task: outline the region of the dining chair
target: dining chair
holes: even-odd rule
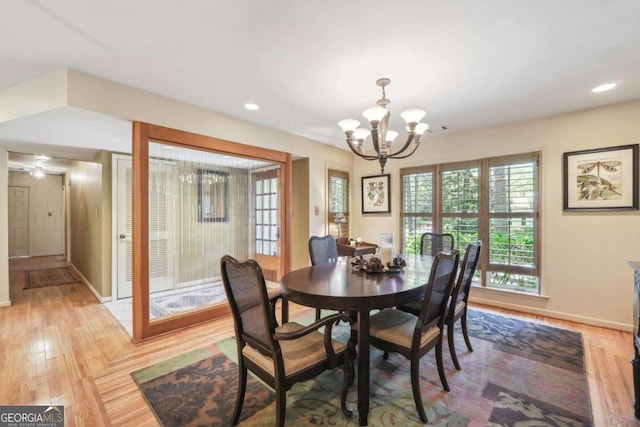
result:
[[[275,316],[275,303],[281,294],[269,299],[262,270],[255,260],[240,261],[226,254],[221,260],[221,269],[224,288],[232,311],[237,345],[239,382],[232,422],[234,426],[239,422],[244,400],[248,370],[252,372],[276,392],[276,426],[284,427],[286,408],[286,393],[295,383],[313,378],[325,371],[341,366],[343,370],[343,383],[341,395],[341,410],[346,417],[351,417],[352,411],[346,407],[346,398],[349,385],[354,375],[353,359],[354,349],[351,343],[343,344],[331,338],[332,326],[340,321],[350,322],[348,315],[338,314],[328,316],[307,326],[292,322],[278,326]],[[317,330],[324,326],[324,334]]]
[[[324,236],[313,236],[309,238],[308,245],[311,263],[313,265],[332,263],[337,262],[338,258],[337,244],[335,238],[331,235]],[[321,315],[321,309],[316,308],[316,320],[320,319]]]
[[[439,252],[443,251],[447,252],[452,250],[455,245],[455,240],[453,235],[448,233],[437,233],[427,232],[421,235],[420,252],[421,255],[430,255],[435,256]]]
[[[468,300],[472,281],[477,268],[482,248],[482,244],[480,240],[475,243],[467,245],[457,280],[452,292],[446,317],[447,335],[450,352],[454,365],[457,370],[461,369],[456,353],[454,339],[454,326],[456,321],[460,320],[463,336],[467,347],[469,351],[473,351],[467,331],[467,316]]]
[[[450,252],[454,247],[455,240],[453,235],[448,233],[438,233],[426,232],[421,235],[420,252],[421,255],[430,255],[434,256],[440,252]],[[403,311],[417,315],[420,313],[421,307],[421,299],[398,306],[397,308]]]
[[[446,391],[450,390],[444,370],[442,358],[443,332],[448,300],[451,293],[459,261],[460,253],[454,248],[450,253],[441,252],[437,254],[433,262],[422,302],[420,314],[416,316],[397,309],[385,309],[371,316],[369,329],[370,343],[385,352],[383,357],[387,360],[389,352],[399,353],[410,361],[410,373],[414,400],[421,421],[427,423],[427,418],[423,406],[420,389],[420,361],[423,355],[435,347],[437,365],[441,383]],[[355,324],[353,328],[358,329],[359,324]]]

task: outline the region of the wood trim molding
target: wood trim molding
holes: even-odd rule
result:
[[[216,138],[139,122],[133,122],[133,201],[133,328],[133,340],[139,341],[227,315],[231,312],[227,304],[222,304],[151,320],[149,313],[149,243],[148,220],[149,196],[148,185],[149,163],[149,142],[160,142],[172,145],[212,152],[224,153],[242,157],[270,161],[281,164],[281,243],[280,272],[288,272],[291,268],[291,218],[293,213],[292,204],[292,158],[291,154]]]

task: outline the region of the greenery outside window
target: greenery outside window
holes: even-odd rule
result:
[[[420,238],[423,233],[433,231],[433,214],[434,202],[433,198],[434,178],[434,167],[417,168],[406,169],[402,177],[402,206],[401,210],[402,214],[402,230],[401,232],[403,253],[420,253]]]
[[[539,152],[485,159],[470,162],[401,169],[402,196],[401,217],[402,252],[407,253],[419,253],[420,234],[429,231],[454,234],[456,248],[464,252],[467,244],[481,239],[484,247],[477,273],[481,286],[540,294],[539,275],[538,180],[538,164]]]

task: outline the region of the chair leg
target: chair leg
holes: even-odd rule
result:
[[[447,335],[449,347],[450,352],[452,360],[456,369],[461,371],[461,368],[456,354],[454,338],[454,328],[455,322],[447,322]]]
[[[321,315],[321,309],[316,308],[316,314],[315,319],[316,321],[320,319]]]
[[[474,352],[470,342],[467,330],[467,314],[466,309],[461,319],[461,323],[463,335],[468,349],[470,352]]]
[[[232,425],[238,425],[240,418],[243,404],[246,388],[247,374],[247,370],[244,365],[241,359],[238,364],[238,375],[239,379],[238,386],[236,403],[233,414],[232,421]]]
[[[414,399],[415,404],[420,420],[424,423],[428,422],[426,414],[423,405],[420,388],[420,374],[419,370],[420,366],[420,359],[415,360],[411,359],[411,378],[412,388]]]
[[[449,392],[450,390],[446,377],[443,365],[442,348],[442,340],[436,346],[436,358],[438,370],[442,385],[445,391]]]
[[[280,427],[284,427],[285,423],[286,407],[286,392],[284,384],[277,384],[276,389],[276,426]]]
[[[347,408],[346,401],[347,396],[349,387],[353,382],[355,376],[354,373],[354,350],[353,346],[350,342],[345,351],[344,356],[345,360],[342,367],[343,371],[343,386],[341,396],[341,409],[346,418],[351,418],[353,415],[353,409]]]
[[[387,360],[389,356],[389,352],[388,351],[384,351],[383,356],[383,360],[387,361],[385,360]]]

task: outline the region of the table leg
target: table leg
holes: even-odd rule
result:
[[[358,400],[358,404],[359,422],[362,427],[368,424],[369,399],[369,366],[370,362],[369,357],[369,312],[366,308],[358,311]]]

